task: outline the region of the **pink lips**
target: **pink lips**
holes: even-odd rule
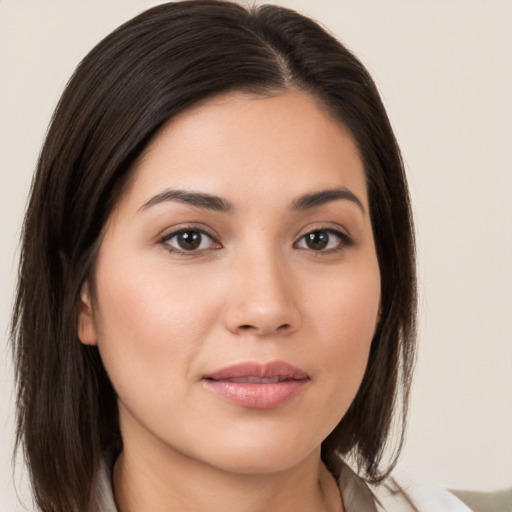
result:
[[[309,381],[309,375],[290,364],[280,361],[276,361],[266,364],[262,364],[254,362],[248,362],[227,367],[203,377],[203,383],[207,388],[233,404],[249,408],[262,409],[271,409],[283,405],[301,392]]]

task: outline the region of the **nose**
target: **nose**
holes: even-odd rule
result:
[[[290,334],[299,328],[301,321],[301,317],[296,300],[296,284],[291,272],[286,270],[286,263],[280,262],[276,256],[260,257],[254,255],[236,264],[236,269],[232,274],[231,288],[228,301],[224,313],[224,321],[228,330],[238,335],[269,336]]]

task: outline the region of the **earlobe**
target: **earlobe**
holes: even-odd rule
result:
[[[89,287],[89,283],[85,282],[81,289],[80,300],[78,305],[77,326],[77,334],[79,339],[84,345],[97,345],[97,333]]]

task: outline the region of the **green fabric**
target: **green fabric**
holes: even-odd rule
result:
[[[450,491],[471,508],[475,512],[512,512],[512,488],[510,488],[505,490],[493,492],[479,492],[475,491],[453,490]]]

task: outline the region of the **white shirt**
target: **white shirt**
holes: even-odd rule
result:
[[[411,512],[415,511],[420,512],[471,512],[470,508],[449,492],[439,487],[434,486],[413,484],[405,486],[399,485],[393,480],[374,486],[370,486],[347,466],[343,466],[338,482],[344,506],[346,512]],[[111,472],[105,462],[101,468],[94,487],[90,505],[87,512],[118,512],[114,501],[111,480]]]

